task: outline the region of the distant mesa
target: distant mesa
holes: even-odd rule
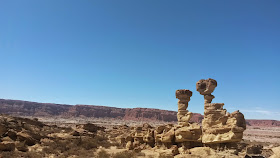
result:
[[[120,108],[104,106],[86,105],[71,105],[61,104],[45,103],[41,103],[26,101],[16,100],[0,99],[0,113],[4,114],[8,114],[16,116],[23,116],[46,117],[51,117],[55,116],[60,117],[84,117],[105,118],[109,118],[126,120],[145,121],[156,121],[173,122],[177,122],[177,112],[175,111],[162,110],[158,109],[144,108]],[[280,121],[274,120],[251,120],[246,120],[247,125],[256,126],[273,127],[280,126]],[[197,113],[193,113],[191,118],[189,122],[202,123],[203,115]]]

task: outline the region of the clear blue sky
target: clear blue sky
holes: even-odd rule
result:
[[[195,85],[198,80],[212,77],[218,81],[218,86],[213,94],[217,97],[212,102],[224,102],[228,111],[232,112],[239,109],[244,113],[246,118],[263,119],[275,119],[280,120],[280,30],[280,0],[258,1],[254,0],[216,1],[185,1],[145,0],[141,1],[105,0],[47,0],[43,1],[19,0],[10,1],[0,0],[0,7],[0,98],[56,103],[100,105],[131,108],[138,107],[156,108],[177,111],[177,100],[174,93],[178,89],[191,89],[193,93],[188,110],[194,112],[203,113],[203,97],[195,89]]]

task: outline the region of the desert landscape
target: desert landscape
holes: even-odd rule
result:
[[[245,0],[226,1],[222,0],[211,1],[165,0],[52,0],[0,0],[0,118],[0,158],[280,158],[280,110],[279,106],[280,72],[280,0],[263,1]]]
[[[237,111],[230,114],[223,107],[224,103],[212,103],[212,99],[216,98],[211,94],[217,86],[217,81],[212,79],[198,81],[196,86],[199,93],[204,96],[205,102],[205,108],[204,115],[189,112],[187,109],[192,93],[190,90],[182,89],[176,91],[176,97],[178,100],[178,112],[164,110],[144,108],[127,109],[102,106],[78,105],[65,105],[1,99],[0,104],[1,117],[0,128],[1,141],[0,143],[1,157],[88,157],[107,158],[146,157],[151,158],[156,157],[161,158],[174,157],[178,158],[189,157],[201,157],[225,158],[244,157],[248,158],[263,157],[278,158],[280,153],[280,121],[274,120],[245,120],[243,114]]]

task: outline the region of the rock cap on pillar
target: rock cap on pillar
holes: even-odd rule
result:
[[[211,95],[217,86],[217,81],[213,79],[209,78],[205,80],[206,79],[203,79],[199,80],[196,84],[196,90],[202,95]]]
[[[192,95],[192,91],[185,89],[178,89],[180,90],[176,90],[176,98],[179,99],[186,99],[191,97]]]
[[[199,80],[196,84],[196,89],[201,95],[205,95],[204,96],[205,103],[211,103],[214,98],[215,98],[214,95],[211,94],[215,89],[217,86],[217,81],[213,79],[209,78],[207,80],[203,79]]]

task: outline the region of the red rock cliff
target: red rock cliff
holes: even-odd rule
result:
[[[33,102],[16,100],[12,100],[0,99],[0,113],[10,114],[20,116],[40,116],[49,117],[53,116],[72,117],[84,117],[107,118],[114,118],[128,120],[154,121],[160,121],[173,122],[177,121],[176,111],[172,111],[156,109],[146,108],[119,108],[102,106],[88,105],[69,105],[63,104],[41,103]],[[247,125],[258,126],[280,126],[280,121],[272,120],[246,120]],[[194,112],[192,119],[189,121],[194,122],[201,123],[202,119],[203,119],[203,115]]]

